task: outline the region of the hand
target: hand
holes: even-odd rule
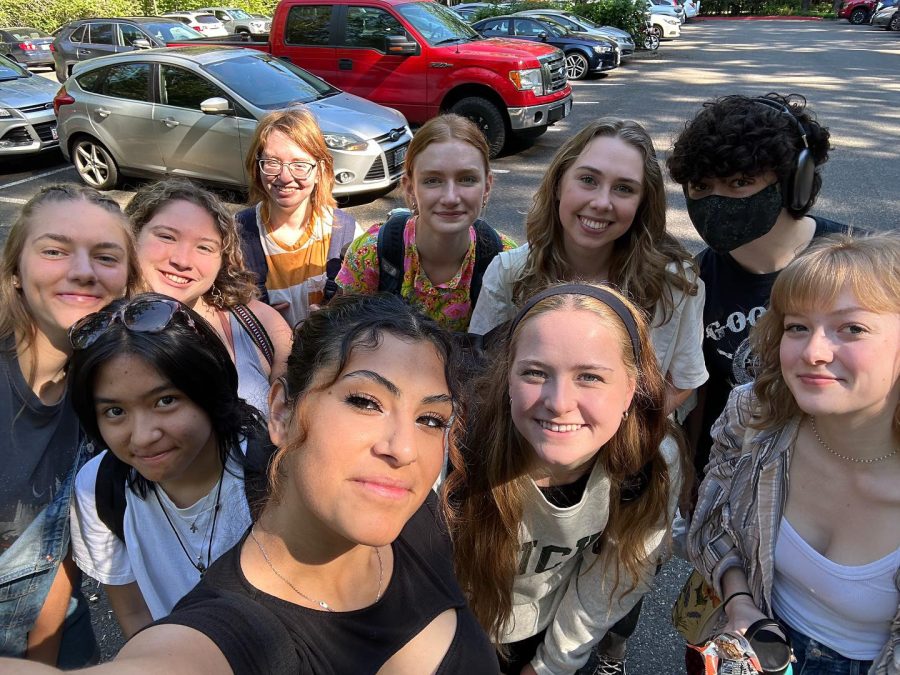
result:
[[[726,608],[726,614],[728,617],[728,622],[723,631],[744,635],[749,626],[758,620],[768,618],[755,605],[752,598],[748,596],[739,596],[732,599],[728,604]]]

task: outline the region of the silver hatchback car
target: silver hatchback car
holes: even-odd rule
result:
[[[79,64],[54,101],[58,112],[60,145],[64,155],[73,162],[83,181],[99,190],[115,187],[121,175],[150,176],[175,175],[237,188],[246,188],[249,182],[243,163],[258,121],[270,111],[298,104],[305,105],[317,118],[335,162],[335,195],[380,191],[391,187],[400,179],[411,132],[402,113],[340,91],[307,71],[253,49],[208,47],[164,48],[98,58]]]
[[[35,153],[57,146],[57,128],[53,105],[53,98],[58,88],[57,84],[44,77],[35,75],[22,66],[0,55],[0,158],[7,156]]]

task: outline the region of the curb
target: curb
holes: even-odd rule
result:
[[[823,21],[823,17],[792,16],[771,15],[767,16],[699,16],[691,19],[692,22],[715,21]]]

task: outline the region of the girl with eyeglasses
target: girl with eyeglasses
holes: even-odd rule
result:
[[[163,618],[202,577],[210,564],[238,541],[250,523],[250,512],[244,486],[244,457],[248,443],[258,443],[264,434],[259,413],[239,397],[237,371],[224,345],[210,325],[187,306],[160,294],[148,293],[117,302],[73,325],[69,335],[74,350],[69,367],[75,409],[86,432],[104,451],[89,461],[77,474],[72,515],[72,543],[75,562],[85,572],[103,584],[126,639],[156,619]]]
[[[272,387],[269,429],[276,448],[268,467],[268,490],[255,523],[229,552],[214,562],[198,586],[168,616],[131,639],[108,668],[121,675],[163,672],[220,675],[224,674],[309,675],[440,673],[497,674],[496,654],[469,608],[455,578],[444,510],[432,490],[446,452],[458,459],[456,439],[461,421],[455,413],[457,391],[452,340],[448,334],[395,296],[342,296],[308,318],[298,330],[284,379]]]
[[[293,107],[268,114],[257,126],[246,160],[247,174],[250,178],[250,202],[253,206],[237,214],[246,266],[255,273],[263,300],[279,310],[291,326],[295,326],[326,299],[325,290],[329,277],[325,270],[329,260],[339,260],[350,242],[362,232],[352,216],[336,208],[332,192],[334,181],[333,159],[314,116],[305,108]]]
[[[0,424],[2,431],[3,465],[0,500],[0,655],[24,657],[66,667],[85,665],[96,658],[96,647],[86,601],[80,591],[80,574],[69,556],[68,515],[75,475],[91,452],[72,406],[72,390],[64,368],[71,351],[66,334],[71,324],[134,289],[140,276],[128,222],[117,203],[92,189],[80,186],[58,185],[44,188],[24,206],[7,237],[0,272]]]
[[[183,179],[168,179],[140,187],[124,211],[132,220],[145,285],[151,290],[174,298],[192,308],[207,320],[225,344],[238,371],[240,396],[267,416],[269,387],[283,371],[291,343],[291,329],[278,312],[254,297],[256,290],[252,273],[245,268],[234,218],[216,196],[201,187]]]
[[[451,520],[457,575],[478,620],[497,645],[505,674],[574,673],[587,663],[592,649],[635,606],[647,590],[664,549],[681,482],[680,457],[676,431],[663,410],[665,388],[642,311],[610,286],[562,283],[531,296],[513,318],[497,357],[477,387],[476,414],[464,447],[463,463],[447,477],[448,502],[458,510]]]

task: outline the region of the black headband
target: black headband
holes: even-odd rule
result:
[[[639,333],[635,319],[628,307],[614,294],[605,288],[586,284],[571,283],[549,288],[534,295],[527,300],[510,323],[509,336],[511,338],[517,326],[533,307],[540,302],[550,297],[560,295],[581,295],[591,297],[601,302],[614,311],[624,325],[629,335],[635,360],[639,362],[641,353]]]

